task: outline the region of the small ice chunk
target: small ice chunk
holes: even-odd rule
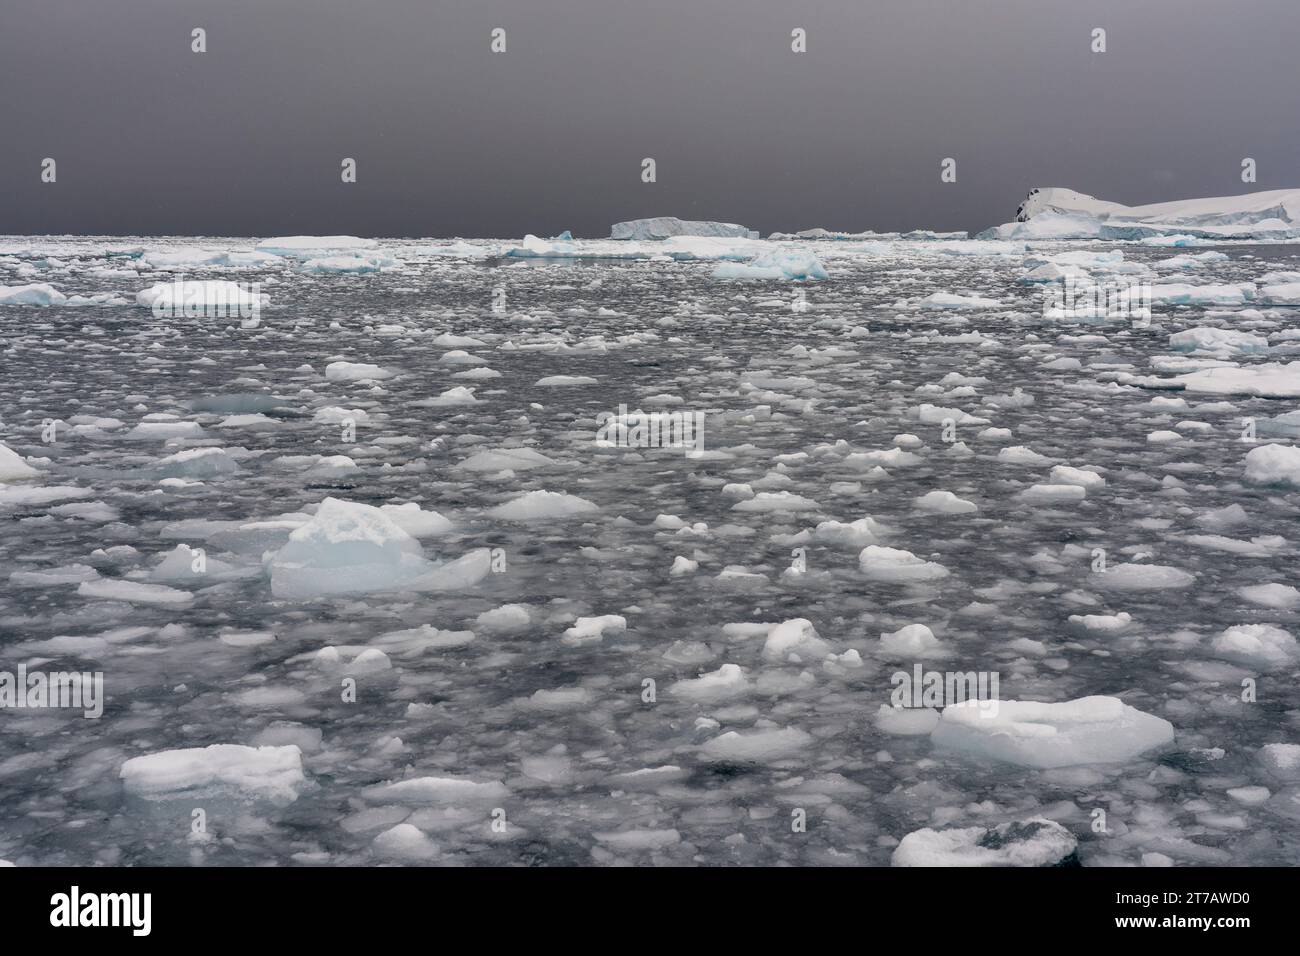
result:
[[[595,512],[600,509],[595,503],[583,498],[567,494],[539,490],[525,493],[507,502],[489,509],[485,512],[490,518],[512,521],[528,521],[564,518]]]
[[[813,743],[814,738],[806,732],[796,728],[768,728],[745,732],[730,731],[708,741],[701,747],[701,754],[705,759],[716,762],[735,763],[763,763],[780,760],[797,755]]]
[[[870,579],[890,583],[918,583],[937,580],[947,577],[949,573],[947,569],[938,563],[923,560],[909,551],[871,545],[860,551],[859,562],[861,571]]]

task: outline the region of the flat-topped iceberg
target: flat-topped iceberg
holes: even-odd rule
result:
[[[328,252],[352,252],[374,248],[377,244],[376,240],[343,235],[333,236],[290,236],[267,238],[257,244],[255,251],[283,256],[313,258]]]
[[[1300,238],[1300,189],[1270,190],[1234,196],[1193,199],[1133,206],[1103,200],[1064,187],[1033,188],[1017,210],[1015,220],[979,233],[977,238],[998,239],[1140,239],[1181,236],[1193,239],[1226,240],[1287,240]]]
[[[701,236],[731,238],[759,238],[759,233],[739,224],[708,221],[686,221],[673,217],[655,217],[615,223],[611,228],[611,240],[655,240],[683,236]]]

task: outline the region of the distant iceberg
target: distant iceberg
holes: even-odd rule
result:
[[[759,239],[759,233],[737,224],[706,221],[684,221],[674,217],[656,217],[615,223],[611,228],[611,240],[655,240],[683,236],[696,236]]]
[[[275,255],[314,258],[329,252],[355,252],[359,250],[372,249],[377,245],[376,240],[351,236],[337,235],[335,236],[295,236],[275,237],[262,240],[256,247],[256,251]]]
[[[1058,186],[1033,189],[1017,210],[1015,221],[987,229],[976,236],[982,239],[1087,239],[1140,240],[1161,237],[1184,237],[1189,240],[1253,240],[1282,241],[1300,239],[1300,189],[1271,190],[1236,196],[1194,199],[1129,207]]]
[[[968,238],[968,233],[963,231],[951,232],[937,232],[929,230],[914,230],[906,232],[877,232],[869,230],[855,233],[828,230],[820,227],[792,233],[773,232],[767,238],[776,241],[803,240],[842,241],[919,240],[964,240]]]

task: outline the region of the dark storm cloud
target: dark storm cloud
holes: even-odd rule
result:
[[[0,232],[249,235],[338,232],[396,236],[519,236],[526,232],[604,236],[613,221],[654,214],[737,221],[758,229],[976,229],[1008,219],[1029,186],[1058,184],[1129,203],[1300,185],[1300,97],[1295,49],[1300,7],[1294,0],[1092,0],[819,0],[797,4],[772,0],[353,0],[0,0]],[[1240,183],[1240,161],[1249,155],[1260,164],[1256,186]],[[959,164],[956,184],[939,183],[940,161],[951,155]],[[58,183],[40,183],[40,161],[48,155],[58,161]],[[640,182],[640,160],[649,155],[658,163],[658,183]],[[357,158],[358,183],[340,183],[341,158]],[[490,53],[489,32],[507,29],[508,53]],[[208,53],[190,52],[190,30],[207,29]],[[808,30],[808,53],[790,52],[792,28]],[[1089,51],[1093,27],[1107,29],[1108,53]]]

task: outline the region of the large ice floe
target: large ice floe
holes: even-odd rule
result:
[[[1115,697],[1096,696],[1057,704],[1007,700],[988,707],[981,701],[947,706],[930,737],[938,747],[1027,767],[1046,768],[1125,762],[1155,748],[1172,743],[1175,732],[1170,722],[1130,707]]]
[[[0,529],[0,702],[18,671],[103,673],[103,718],[79,708],[2,707],[0,858],[22,865],[971,865],[986,866],[1289,865],[1300,859],[1300,510],[1300,244],[1270,241],[1292,230],[1291,193],[1129,209],[1057,191],[1036,196],[1002,238],[816,230],[757,240],[744,231],[647,226],[623,239],[110,238],[0,237]],[[260,294],[260,322],[193,320],[180,300],[149,308],[172,285]],[[1140,289],[1141,308],[1118,309],[1097,290]],[[209,835],[190,834],[194,807],[207,810]]]

